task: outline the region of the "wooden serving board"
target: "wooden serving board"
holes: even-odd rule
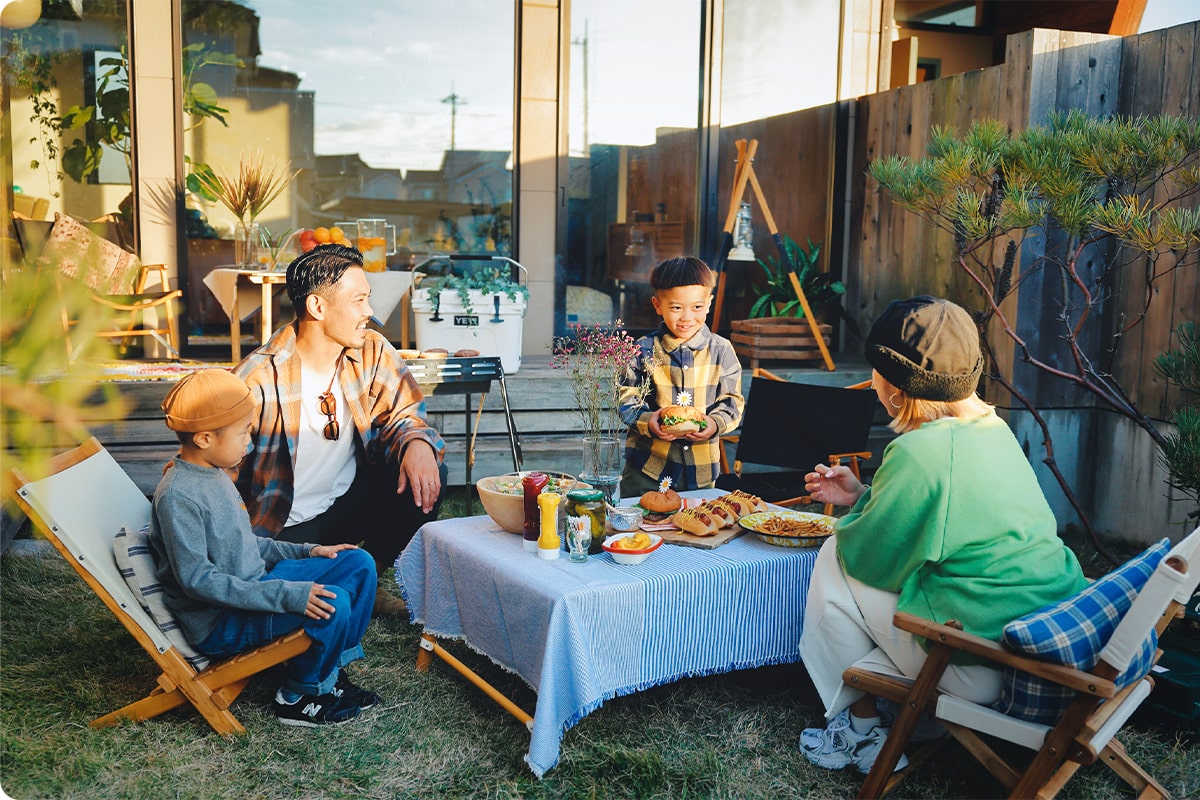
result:
[[[745,531],[741,526],[736,524],[730,528],[724,529],[711,536],[699,536],[676,529],[653,531],[663,538],[665,543],[675,544],[703,549],[714,549],[739,536],[743,535]]]

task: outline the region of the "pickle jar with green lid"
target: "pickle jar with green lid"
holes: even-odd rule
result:
[[[587,550],[591,556],[603,552],[602,547],[606,532],[606,506],[603,492],[592,489],[576,489],[568,492],[567,497],[567,515],[577,517],[588,517],[591,521],[591,540]]]

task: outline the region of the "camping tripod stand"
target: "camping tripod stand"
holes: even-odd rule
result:
[[[720,321],[723,305],[726,275],[725,268],[733,242],[733,234],[739,208],[747,185],[752,187],[757,198],[769,230],[788,272],[794,291],[804,313],[804,317],[818,346],[826,367],[830,371],[834,371],[835,367],[796,272],[796,268],[779,232],[754,170],[753,164],[759,141],[739,139],[736,143],[737,155],[733,190],[725,223],[722,241],[714,267],[717,276],[716,297],[711,328],[716,333]]]

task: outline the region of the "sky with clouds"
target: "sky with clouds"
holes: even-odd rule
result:
[[[457,149],[504,150],[512,149],[513,77],[513,5],[503,0],[357,0],[353,3],[316,5],[309,0],[244,0],[260,17],[261,65],[298,73],[301,89],[315,92],[316,153],[323,154],[358,153],[371,167],[436,170],[450,145],[452,108]],[[694,125],[695,92],[662,92],[662,86],[687,86],[695,83],[695,49],[670,43],[696,40],[698,25],[695,0],[573,0],[572,151],[577,151],[582,140],[581,116],[583,23],[588,19],[589,79],[589,136],[591,141],[642,144],[653,141],[655,126]],[[1147,0],[1141,31],[1153,30],[1200,18],[1200,0]],[[456,104],[444,101],[454,93],[460,98]]]

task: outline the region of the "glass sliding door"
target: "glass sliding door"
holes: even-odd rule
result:
[[[599,324],[620,318],[632,329],[648,329],[658,324],[649,303],[648,278],[652,266],[667,257],[695,253],[698,230],[698,176],[701,136],[699,127],[702,4],[689,0],[662,0],[650,4],[633,0],[575,0],[570,4],[569,175],[567,182],[567,233],[560,258],[559,281],[565,288],[559,335],[571,324]]]
[[[28,225],[31,237],[45,232],[59,212],[89,223],[94,232],[132,251],[135,247],[132,222],[130,110],[128,72],[127,9],[124,1],[73,3],[61,0],[5,5],[0,40],[0,73],[4,82],[3,105],[0,114],[0,163],[5,176],[5,225],[12,218]],[[5,258],[21,256],[9,237],[5,249]]]
[[[511,255],[512,247],[513,56],[515,5],[481,0],[447,3],[397,3],[390,0],[365,0],[339,7],[296,0],[247,0],[243,3],[182,0],[185,58],[198,62],[193,81],[212,88],[212,100],[225,111],[184,133],[188,168],[234,173],[242,156],[262,151],[266,161],[300,170],[297,180],[257,218],[262,232],[259,259],[282,266],[309,242],[341,236],[355,244],[358,219],[383,220],[387,271],[403,271],[434,256],[452,253]],[[202,282],[211,269],[232,263],[234,216],[221,204],[194,192],[188,194],[188,313],[195,344],[228,335],[228,316]],[[384,327],[394,335],[398,313]]]

